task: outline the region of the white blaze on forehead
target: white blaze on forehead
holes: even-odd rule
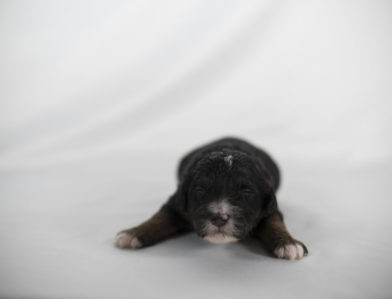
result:
[[[231,168],[233,161],[233,156],[231,155],[227,155],[229,156],[225,156],[224,159],[225,163],[227,164],[229,168]]]
[[[216,214],[230,215],[231,214],[233,210],[233,206],[225,199],[219,201],[213,202],[208,206],[209,211]]]

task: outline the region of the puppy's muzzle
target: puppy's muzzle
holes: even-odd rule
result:
[[[219,227],[223,227],[228,221],[230,217],[227,214],[223,213],[215,213],[210,219],[211,222],[214,226]]]

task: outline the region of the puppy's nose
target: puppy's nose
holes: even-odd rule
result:
[[[216,226],[219,227],[220,227],[224,226],[227,222],[229,218],[230,217],[226,214],[216,214],[211,217],[211,223]]]

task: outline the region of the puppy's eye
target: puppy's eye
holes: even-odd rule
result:
[[[240,191],[244,194],[253,194],[253,190],[249,189],[243,189]]]
[[[194,191],[195,191],[196,195],[200,197],[204,195],[206,191],[204,188],[200,187],[196,187]]]
[[[253,194],[254,192],[250,186],[246,185],[241,185],[240,188],[240,192],[243,194]]]

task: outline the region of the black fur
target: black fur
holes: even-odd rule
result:
[[[279,170],[276,164],[267,153],[245,141],[234,138],[224,138],[196,149],[188,154],[181,160],[178,171],[178,187],[176,191],[162,207],[162,208],[149,219],[137,226],[120,232],[116,238],[115,245],[120,248],[140,248],[152,245],[185,231],[194,231],[201,237],[213,243],[225,243],[240,240],[252,235],[261,240],[268,249],[278,258],[299,259],[308,253],[305,245],[291,236],[283,223],[283,217],[278,208],[275,194],[280,182]]]
[[[204,238],[205,233],[202,228],[204,222],[213,216],[207,209],[208,204],[221,198],[226,198],[233,206],[238,208],[232,217],[235,217],[237,232],[235,237],[241,239],[247,236],[257,225],[262,219],[277,212],[277,204],[275,193],[279,186],[280,180],[280,173],[277,165],[267,153],[245,141],[235,138],[225,138],[208,144],[194,150],[181,159],[178,171],[178,188],[176,192],[162,208],[167,211],[173,210],[183,216],[183,220],[188,228],[195,231]],[[224,158],[232,155],[232,167],[228,166]]]

